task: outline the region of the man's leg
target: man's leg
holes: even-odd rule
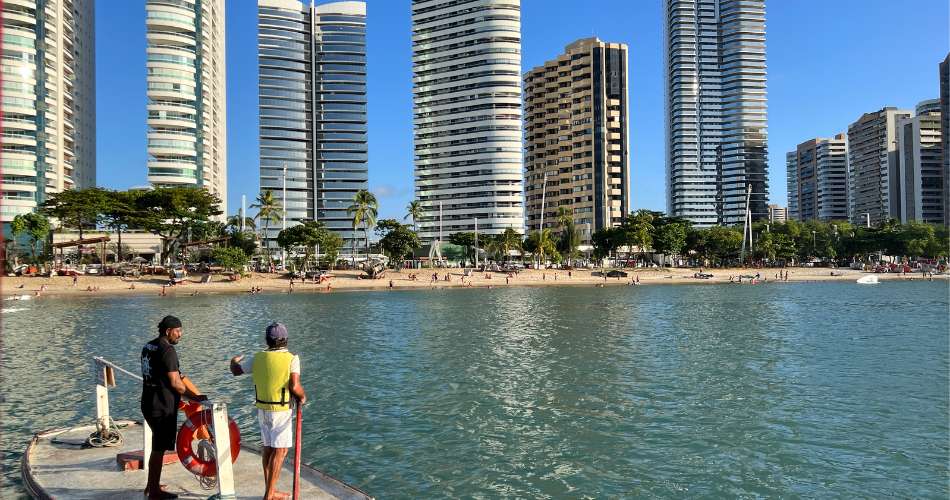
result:
[[[269,473],[265,473],[267,480],[267,485],[264,498],[268,500],[286,498],[288,494],[284,492],[277,491],[277,483],[279,479],[280,473],[283,463],[289,448],[272,448],[270,459],[268,463]]]
[[[150,455],[148,459],[148,463],[149,467],[147,484],[144,492],[151,497],[161,495],[160,485],[160,481],[163,463],[164,450],[153,447]]]
[[[270,457],[273,452],[273,448],[266,446],[262,446],[262,465],[265,481],[265,485],[270,485],[270,472],[269,465]]]

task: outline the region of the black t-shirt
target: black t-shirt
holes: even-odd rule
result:
[[[153,417],[173,415],[178,411],[178,405],[181,397],[172,387],[167,374],[170,372],[179,371],[179,362],[175,348],[163,335],[143,346],[141,357],[141,361],[143,381],[141,404],[143,415]]]

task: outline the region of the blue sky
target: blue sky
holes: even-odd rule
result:
[[[767,5],[770,189],[772,202],[786,204],[784,154],[806,139],[842,132],[863,113],[889,105],[912,109],[921,100],[938,97],[938,66],[950,49],[947,0],[768,0]],[[632,177],[632,207],[665,210],[664,166],[662,0],[522,0],[523,71],[554,57],[571,41],[593,35],[607,41],[628,43],[630,50],[630,126]],[[146,184],[145,18],[143,0],[97,0],[97,181],[100,186],[117,189]],[[368,0],[368,98],[370,188],[380,200],[380,216],[402,218],[412,194],[411,59],[409,0]],[[229,212],[236,213],[243,193],[250,202],[258,193],[256,0],[227,0]]]

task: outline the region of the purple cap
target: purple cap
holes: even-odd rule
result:
[[[266,337],[273,339],[288,339],[288,331],[285,325],[279,322],[275,322],[266,327]]]

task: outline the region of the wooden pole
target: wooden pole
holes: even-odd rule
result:
[[[296,410],[295,441],[294,454],[294,468],[293,491],[293,500],[299,500],[300,496],[300,486],[299,486],[301,462],[302,424],[302,406],[297,399]]]

